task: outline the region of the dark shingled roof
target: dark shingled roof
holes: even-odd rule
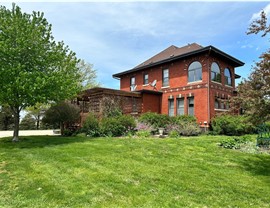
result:
[[[144,62],[140,64],[132,69],[122,72],[113,75],[114,78],[119,78],[123,75],[134,72],[154,66],[183,58],[187,57],[187,56],[199,54],[208,51],[216,54],[223,57],[232,63],[234,67],[242,66],[245,64],[244,63],[237,59],[231,56],[212,46],[203,47],[200,45],[196,43],[192,43],[185,46],[181,47],[180,48],[173,45],[162,51]]]

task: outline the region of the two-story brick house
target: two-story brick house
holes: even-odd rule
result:
[[[142,112],[152,111],[172,116],[177,115],[194,115],[199,123],[203,125],[208,125],[212,117],[221,112],[229,110],[228,100],[235,94],[235,79],[240,78],[235,72],[235,68],[245,64],[237,59],[212,46],[203,47],[195,43],[182,47],[171,46],[132,69],[118,73],[113,75],[114,78],[120,79],[120,90],[139,93],[144,93],[145,97],[142,102]],[[160,92],[157,94],[151,94],[151,91]],[[157,103],[157,96],[160,98]]]

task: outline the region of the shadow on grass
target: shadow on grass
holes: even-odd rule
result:
[[[83,137],[72,137],[54,136],[21,136],[19,142],[12,142],[10,137],[0,139],[0,149],[3,148],[41,148],[50,146],[63,145],[74,143],[83,142],[93,140],[93,138]]]
[[[240,161],[240,163],[245,170],[250,172],[254,175],[259,176],[266,176],[268,177],[264,177],[265,182],[269,183],[270,185],[270,155],[263,154],[253,155],[251,153],[250,157],[244,159]]]

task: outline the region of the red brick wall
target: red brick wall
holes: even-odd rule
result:
[[[195,115],[197,118],[198,123],[206,121],[210,123],[210,119],[215,115],[215,97],[218,93],[221,99],[222,94],[226,98],[232,95],[235,85],[234,76],[235,78],[234,68],[223,59],[210,55],[204,54],[199,56],[187,58],[182,60],[176,61],[172,63],[151,67],[147,69],[128,74],[121,77],[121,82],[120,86],[121,90],[130,91],[130,77],[134,76],[136,80],[137,90],[147,89],[152,90],[162,91],[163,93],[161,104],[161,114],[168,114],[168,96],[174,96],[175,116],[176,114],[176,97],[180,94],[185,97],[185,112],[187,115],[187,98],[189,93],[193,93],[194,97]],[[202,81],[188,83],[188,66],[194,61],[199,61],[202,65]],[[221,83],[210,82],[208,90],[208,83],[211,78],[211,66],[212,62],[216,62],[220,68],[222,77],[221,79]],[[166,68],[169,68],[169,87],[162,87],[162,69]],[[232,80],[232,86],[225,86],[224,69],[229,68],[231,72]],[[146,99],[148,104],[143,101],[143,106],[147,105],[146,109],[155,109],[155,113],[158,105],[155,104],[156,100],[149,98]],[[150,85],[143,85],[143,77],[144,73],[148,73],[149,79],[149,83],[157,79],[156,89]],[[151,107],[152,103],[154,107]]]
[[[142,113],[148,112],[148,111],[152,112],[161,113],[160,108],[161,110],[161,95],[149,94],[147,94],[143,93],[142,98],[142,103],[143,101],[142,108]]]

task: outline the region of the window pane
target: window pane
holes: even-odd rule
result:
[[[190,98],[188,98],[188,115],[192,115],[193,117],[194,113],[194,97]]]
[[[230,85],[232,85],[231,74],[229,69],[227,67],[224,71],[225,80],[225,84],[228,85],[232,86]]]
[[[174,101],[175,100],[171,99],[169,100],[168,100],[169,114],[169,116],[174,116]]]
[[[177,99],[177,115],[184,115],[184,98],[179,98],[181,99]]]
[[[215,109],[218,109],[219,107],[219,102],[216,98],[215,100]]]
[[[190,82],[202,80],[202,66],[200,62],[196,61],[191,64],[190,65],[188,69],[188,81]]]
[[[148,84],[148,74],[144,74],[144,84]]]
[[[169,69],[164,69],[163,72],[163,79],[162,86],[169,86]]]

